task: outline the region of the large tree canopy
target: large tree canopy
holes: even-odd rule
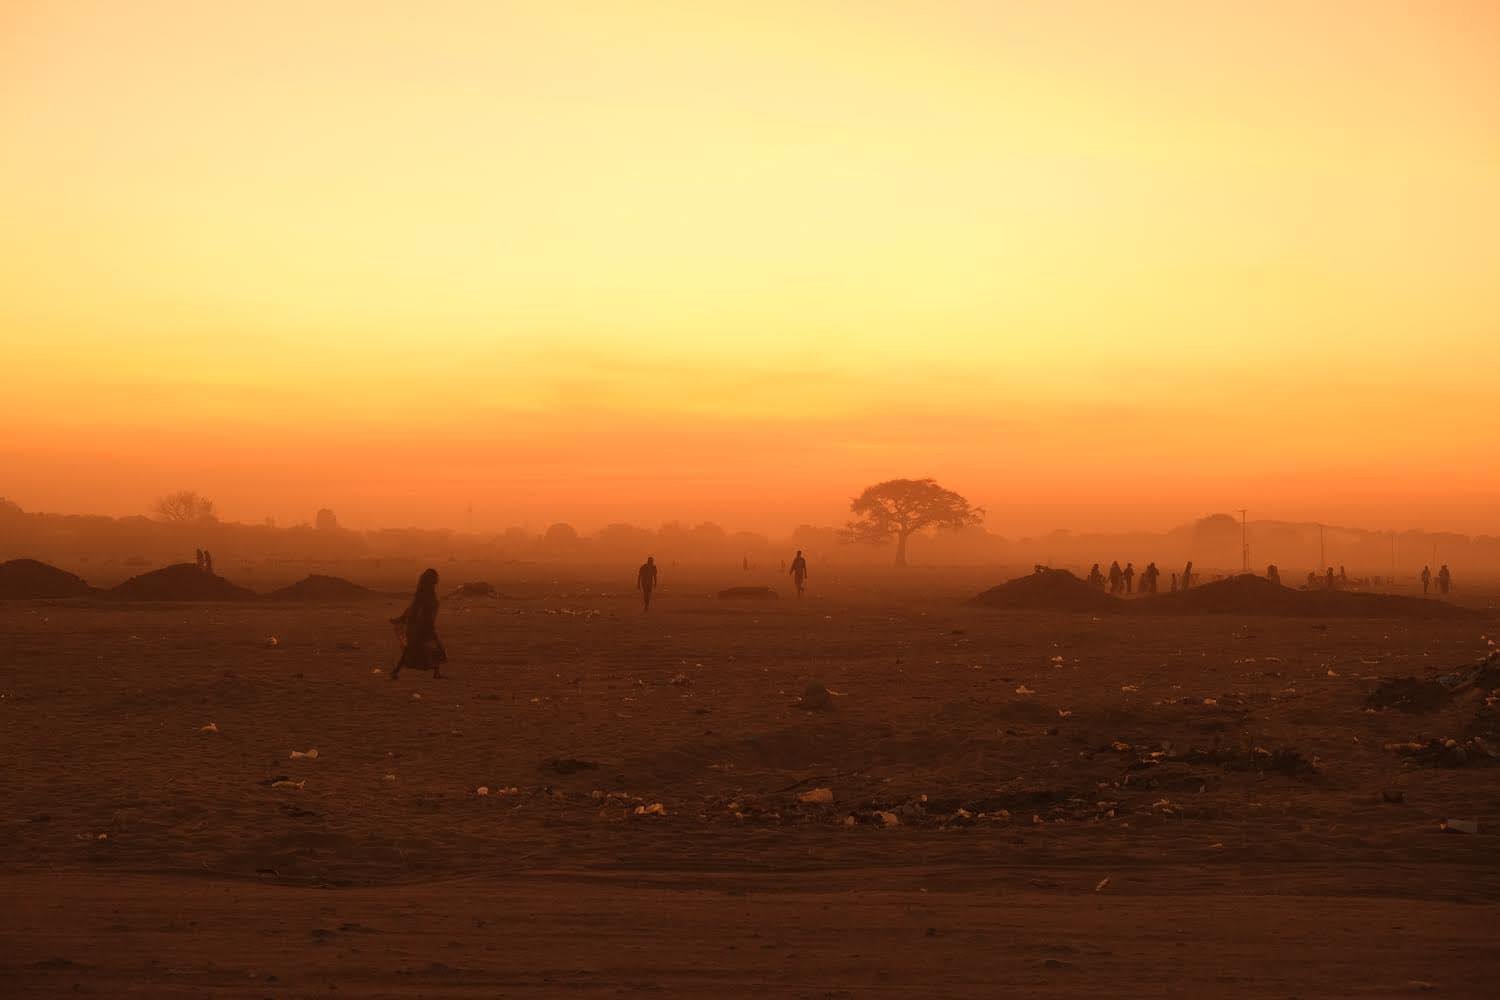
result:
[[[851,502],[850,510],[857,517],[846,524],[845,535],[851,541],[880,544],[896,540],[896,566],[906,566],[907,541],[912,534],[927,528],[944,528],[955,529],[982,523],[985,511],[971,506],[965,498],[929,479],[895,479],[870,486]]]
[[[157,499],[153,509],[159,519],[166,521],[182,523],[214,519],[214,501],[191,490],[180,490]]]

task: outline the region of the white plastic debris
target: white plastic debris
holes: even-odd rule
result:
[[[489,795],[490,791],[487,786],[479,786],[474,793],[478,796],[484,797]]]

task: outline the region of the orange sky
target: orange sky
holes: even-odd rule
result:
[[[0,2],[0,491],[30,509],[136,514],[172,487],[201,489],[232,519],[298,521],[329,504],[351,525],[462,525],[471,500],[477,527],[708,518],[765,531],[840,520],[848,497],[876,478],[932,475],[990,509],[992,530],[1164,526],[1201,513],[1247,506],[1254,516],[1500,533],[1500,11],[1477,2],[724,3]]]

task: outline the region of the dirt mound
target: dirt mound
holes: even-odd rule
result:
[[[274,600],[314,602],[330,602],[366,599],[381,596],[374,591],[339,577],[313,574],[298,582],[272,592],[266,596]]]
[[[70,597],[86,595],[94,591],[82,578],[53,566],[32,559],[17,559],[0,563],[0,599],[33,599]]]
[[[779,596],[775,590],[769,587],[743,586],[726,588],[717,594],[719,599],[757,599],[761,600],[778,599]]]
[[[1124,603],[1089,584],[1068,571],[1039,567],[1032,574],[1015,579],[977,595],[970,603],[979,606],[1002,609],[1069,611],[1104,611],[1118,609]]]
[[[233,601],[253,599],[257,596],[251,591],[233,584],[223,578],[200,569],[196,565],[183,563],[169,566],[131,578],[106,592],[105,596],[116,600],[137,601]]]
[[[1293,590],[1251,573],[1194,586],[1189,590],[1157,595],[1134,604],[1134,608],[1148,612],[1183,614],[1211,614],[1224,613],[1286,617],[1402,618],[1433,619],[1471,617],[1475,612],[1445,602],[1395,595],[1321,590],[1313,591]]]
[[[449,594],[453,598],[497,598],[499,594],[494,586],[487,582],[481,581],[477,582],[465,582]]]

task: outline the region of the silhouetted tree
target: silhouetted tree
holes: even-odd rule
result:
[[[860,496],[853,499],[850,508],[857,518],[847,522],[844,535],[850,541],[883,544],[894,538],[897,544],[895,562],[898,567],[906,565],[907,541],[913,533],[930,527],[955,529],[982,523],[985,511],[971,506],[961,495],[941,487],[932,478],[917,480],[899,479],[883,482],[866,488]]]
[[[153,509],[158,518],[164,521],[182,523],[215,519],[213,501],[191,490],[179,490],[157,499]]]
[[[333,531],[338,529],[338,524],[335,512],[327,508],[323,508],[317,511],[315,519],[315,528],[320,531]]]

